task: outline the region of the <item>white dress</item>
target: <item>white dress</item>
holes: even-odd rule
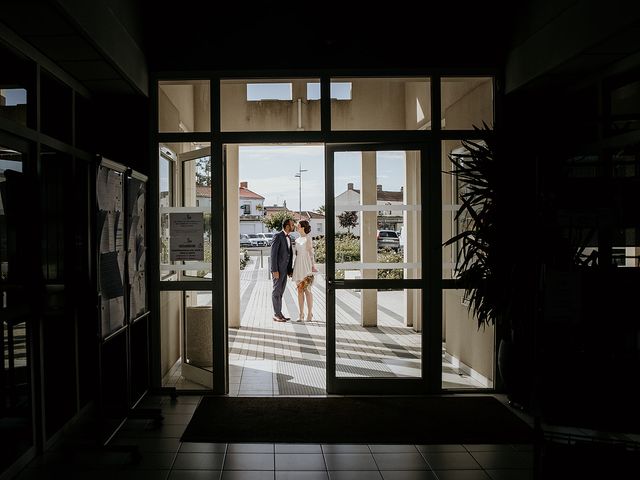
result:
[[[298,237],[295,242],[295,260],[293,270],[292,280],[297,283],[303,280],[306,276],[314,274],[312,273],[313,266],[313,250],[311,237],[304,237]]]

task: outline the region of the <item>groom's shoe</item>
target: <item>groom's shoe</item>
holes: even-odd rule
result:
[[[273,316],[273,320],[277,322],[285,322],[286,320],[283,316],[282,314],[276,314]]]
[[[284,322],[285,321],[289,321],[290,319],[290,317],[286,317],[282,316]]]

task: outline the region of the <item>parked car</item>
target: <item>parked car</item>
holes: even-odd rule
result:
[[[399,251],[400,245],[400,240],[398,235],[396,231],[392,230],[377,230],[377,246],[378,250],[386,249],[390,249],[395,251]]]
[[[248,235],[246,234],[240,234],[240,247],[250,247],[252,246],[251,241]]]
[[[259,235],[259,234],[254,233],[252,234],[247,234],[251,242],[251,246],[254,247],[260,247],[267,246],[268,244],[267,239]]]
[[[259,233],[256,235],[258,235],[266,240],[268,246],[272,245],[274,233]]]

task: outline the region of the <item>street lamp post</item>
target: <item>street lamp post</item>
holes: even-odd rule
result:
[[[307,172],[309,170],[303,169],[301,167],[301,162],[299,166],[299,171],[294,176],[295,178],[299,178],[299,222],[301,219],[301,186],[302,174],[303,172]]]

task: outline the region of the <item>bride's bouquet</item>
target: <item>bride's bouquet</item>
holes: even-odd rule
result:
[[[299,292],[303,292],[309,288],[312,284],[314,280],[314,274],[310,274],[306,276],[303,279],[297,286]]]

